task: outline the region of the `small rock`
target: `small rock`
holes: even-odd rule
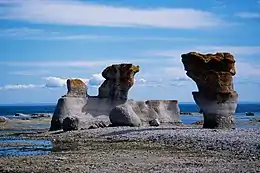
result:
[[[78,130],[79,128],[79,119],[76,117],[66,117],[63,121],[63,129],[66,133],[66,131]]]
[[[107,127],[107,126],[104,122],[100,122],[99,124],[98,122],[98,127],[105,128],[103,127]]]
[[[92,125],[87,129],[97,129],[98,127],[96,125]]]
[[[21,113],[16,113],[15,116],[24,117],[28,116],[28,115]]]
[[[0,123],[5,123],[8,119],[5,117],[0,117]]]
[[[160,124],[159,119],[157,117],[156,119],[149,121],[149,124],[152,126],[159,126]]]
[[[108,125],[107,125],[103,122],[102,121],[97,123],[96,122],[93,126],[92,124],[88,129],[94,129],[108,127]]]
[[[35,114],[31,114],[31,118],[49,118],[52,116],[50,114],[40,113],[33,113]]]
[[[203,125],[204,121],[205,120],[201,120],[197,121],[191,124],[194,125]]]
[[[112,109],[109,115],[110,122],[115,126],[129,126],[136,127],[141,126],[142,123],[140,118],[134,111],[129,103],[127,103],[119,105]]]

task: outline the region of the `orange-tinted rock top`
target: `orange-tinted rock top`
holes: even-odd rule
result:
[[[193,52],[181,55],[183,64],[188,76],[195,81],[198,87],[199,92],[203,92],[207,95],[214,95],[222,93],[223,94],[229,94],[234,91],[233,82],[233,77],[236,73],[235,64],[235,60],[233,56],[229,53],[204,54]]]
[[[66,96],[77,96],[86,97],[87,91],[87,87],[86,85],[82,80],[78,79],[68,79],[67,82],[67,87],[68,91]]]

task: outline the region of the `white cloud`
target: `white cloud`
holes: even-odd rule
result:
[[[87,61],[77,60],[75,57],[73,61],[61,60],[63,61],[0,61],[0,65],[6,66],[23,67],[42,67],[46,68],[55,67],[94,67],[106,67],[113,64],[130,63],[137,64],[141,63],[150,64],[156,64],[162,60],[155,58],[138,57],[134,58],[116,58],[118,59],[112,58],[106,58],[102,57],[104,58],[95,58],[101,60],[91,60]],[[170,57],[169,59],[165,58],[164,61],[165,62],[171,61]],[[94,59],[92,58],[83,58],[86,59]],[[104,60],[104,59],[108,59],[109,60]],[[56,58],[51,58],[54,59]]]
[[[44,77],[46,78],[42,78],[46,81],[45,87],[50,88],[64,87],[68,84],[66,84],[67,79],[77,79],[72,77],[73,78],[67,77],[69,78],[52,77]],[[90,87],[97,87],[101,85],[105,79],[103,78],[101,74],[93,74],[89,79],[83,78],[76,78],[82,80],[84,83]]]
[[[0,37],[29,40],[43,40],[48,41],[61,40],[65,41],[68,40],[82,40],[103,41],[154,41],[195,41],[198,39],[192,38],[172,37],[168,37],[142,36],[137,37],[133,36],[129,37],[129,36],[107,35],[94,35],[78,33],[69,33],[46,30],[35,28],[22,27],[20,28],[14,28],[0,29]]]
[[[109,60],[91,61],[76,61],[78,60],[71,61],[67,61],[63,60],[65,61],[26,61],[28,62],[22,61],[9,61],[11,62],[6,61],[0,62],[0,65],[15,66],[36,67],[94,67],[107,65],[116,62],[120,62],[123,60]]]
[[[84,3],[81,1],[53,1],[47,0],[43,1],[37,0],[32,1],[28,0],[23,0],[2,7],[0,14],[2,19],[15,20],[19,20],[37,23],[55,24],[72,25],[95,26],[131,27],[150,27],[173,28],[194,28],[213,27],[223,25],[224,22],[215,15],[213,13],[199,10],[182,8],[158,8],[154,9],[150,8],[145,9],[129,7],[118,7],[103,5]]]
[[[260,13],[252,12],[242,12],[240,13],[236,13],[235,16],[243,18],[260,18]]]
[[[181,48],[177,50],[165,50],[149,51],[144,54],[149,55],[151,55],[167,57],[172,57],[176,59],[177,58],[178,60],[176,61],[179,61],[182,53],[183,55],[184,53],[193,52],[208,53],[225,52],[229,52],[235,55],[253,55],[260,54],[260,46],[205,46],[201,45],[203,46],[198,46],[182,49]]]
[[[228,52],[231,52],[234,56],[235,54],[236,63],[237,75],[235,76],[239,78],[244,77],[248,78],[255,77],[260,77],[260,67],[259,65],[252,62],[252,60],[257,57],[254,55],[260,55],[260,46],[196,46],[196,47],[174,50],[165,50],[153,51],[147,52],[147,55],[151,55],[161,57],[171,57],[172,59],[172,64],[167,66],[160,70],[159,75],[163,77],[167,77],[166,81],[169,81],[173,79],[174,83],[174,84],[179,83],[180,80],[183,80],[182,83],[191,80],[186,76],[186,72],[181,61],[181,54],[186,53],[193,51],[204,53]],[[251,62],[246,60],[251,57]],[[153,77],[156,74],[152,74]]]
[[[27,76],[33,76],[44,75],[50,73],[50,71],[44,70],[25,70],[21,71],[13,71],[8,73],[12,75]]]
[[[227,8],[227,6],[223,1],[217,0],[215,0],[213,1],[213,5],[212,9],[222,9]]]
[[[1,29],[0,32],[0,36],[32,36],[42,34],[46,33],[45,32],[44,30],[40,29],[32,28],[23,27],[19,28],[13,28]]]
[[[67,79],[65,79],[57,77],[46,77],[44,78],[46,82],[45,86],[48,88],[51,88],[62,87],[66,86],[66,83]]]
[[[256,76],[260,77],[260,65],[253,64],[246,62],[242,61],[238,61],[237,63],[236,61],[237,75],[238,76],[244,77],[242,76],[250,77]]]
[[[89,86],[98,87],[104,82],[105,78],[103,78],[102,74],[98,73],[100,74],[93,74],[91,78],[89,80],[88,84]]]
[[[186,76],[184,69],[182,64],[180,62],[179,66],[175,67],[168,67],[164,68],[164,74],[167,74],[165,75],[181,78],[185,78]]]
[[[0,86],[0,90],[7,90],[22,89],[29,89],[42,87],[42,85],[38,85],[28,84],[13,84],[15,85],[10,85]]]
[[[205,53],[214,51],[215,52],[229,52],[235,55],[249,55],[260,54],[260,46],[199,46],[201,47],[197,47],[197,50]]]

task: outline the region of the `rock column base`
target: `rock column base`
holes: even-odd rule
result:
[[[237,106],[238,94],[235,92],[231,94],[230,93],[230,97],[221,102],[217,100],[208,98],[202,93],[198,92],[193,92],[193,96],[196,103],[200,108],[203,112],[204,120],[203,128],[220,129],[231,129],[233,126],[234,122],[233,115],[235,112]]]
[[[220,129],[231,129],[233,126],[233,121],[234,123],[233,116],[234,115],[229,114],[231,115],[223,115],[213,114],[209,114],[203,113],[204,121],[203,128]]]

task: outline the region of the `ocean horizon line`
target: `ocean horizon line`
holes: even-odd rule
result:
[[[56,106],[57,103],[8,103],[6,104],[0,104],[0,106]],[[241,101],[239,102],[237,103],[239,104],[260,104],[260,101]],[[197,104],[194,102],[183,102],[179,101],[179,104]]]

